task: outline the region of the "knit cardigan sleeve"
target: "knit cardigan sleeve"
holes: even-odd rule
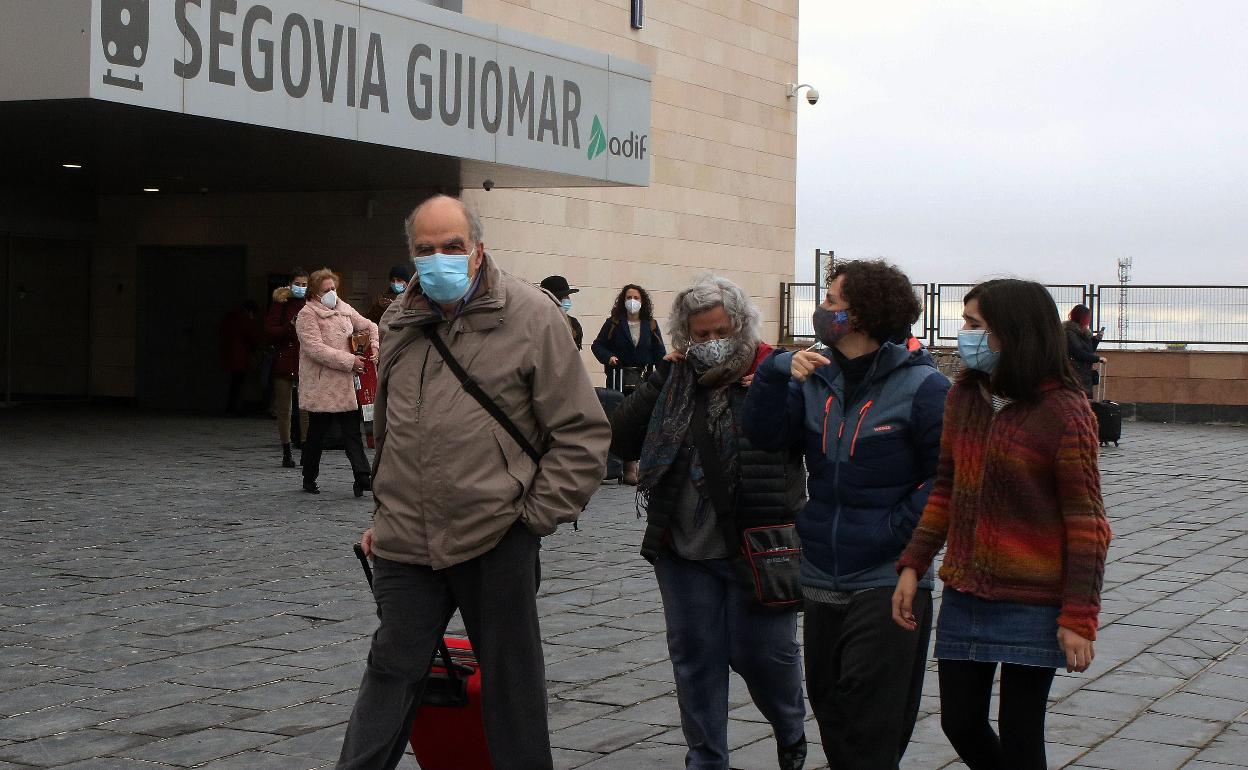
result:
[[[933,486],[920,519],[906,548],[897,562],[898,572],[909,566],[921,575],[925,573],[946,541],[949,527],[950,503],[954,478],[954,442],[962,421],[964,409],[958,409],[958,399],[963,386],[956,384],[948,391],[938,462]]]
[[[1065,530],[1065,557],[1062,601],[1058,624],[1088,639],[1095,640],[1106,557],[1111,534],[1102,499],[1098,463],[1098,441],[1095,421],[1086,403],[1080,403],[1066,418],[1055,464],[1058,498]]]

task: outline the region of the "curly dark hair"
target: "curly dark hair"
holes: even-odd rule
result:
[[[610,316],[615,323],[623,323],[627,318],[627,312],[624,307],[627,293],[631,288],[640,292],[642,307],[639,315],[641,320],[648,321],[653,317],[653,309],[651,300],[647,291],[639,285],[629,283],[622,287],[613,305]]]
[[[827,282],[828,286],[839,277],[844,276],[842,294],[850,309],[855,330],[861,331],[878,342],[883,342],[901,335],[909,336],[911,325],[922,315],[922,307],[908,276],[896,266],[878,259],[835,262],[828,271]]]

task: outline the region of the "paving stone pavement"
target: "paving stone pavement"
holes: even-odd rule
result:
[[[133,770],[308,770],[333,766],[376,617],[350,545],[369,519],[370,503],[351,497],[348,468],[341,452],[327,453],[319,498],[299,493],[299,471],[282,470],[271,421],[167,417],[124,411],[25,408],[0,412],[0,697],[0,769]],[[1127,424],[1125,444],[1103,453],[1105,496],[1114,527],[1096,662],[1088,674],[1057,677],[1048,725],[1051,766],[1133,770],[1184,768],[1218,770],[1248,765],[1248,429]],[[682,767],[683,747],[658,595],[650,567],[636,554],[641,532],[631,489],[608,485],[594,498],[579,533],[566,528],[544,543],[541,606],[549,682],[551,727],[559,769]],[[734,674],[730,717],[734,767],[752,770],[776,766],[770,731]],[[940,731],[934,662],[905,768],[961,767]],[[813,721],[808,728],[814,768],[824,763]]]

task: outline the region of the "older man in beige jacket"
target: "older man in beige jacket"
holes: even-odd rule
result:
[[[486,741],[495,770],[540,770],[553,767],[547,727],[544,665],[536,604],[540,538],[553,532],[559,523],[574,522],[604,475],[610,428],[578,354],[560,306],[547,293],[498,269],[485,252],[480,222],[458,199],[436,195],[417,208],[405,224],[417,273],[409,290],[386,310],[381,323],[380,383],[373,427],[378,438],[374,469],[375,514],[362,543],[374,559],[374,592],[381,616],[337,770],[391,770],[401,759],[424,686],[429,662],[454,610],[460,610],[481,666]],[[465,389],[427,334],[432,328],[454,358],[541,455],[536,463],[515,438]]]

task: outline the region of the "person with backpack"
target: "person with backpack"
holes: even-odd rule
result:
[[[607,388],[629,393],[639,384],[647,371],[663,359],[667,353],[657,321],[653,318],[653,307],[648,291],[636,284],[627,284],[618,293],[610,313],[591,346],[592,353],[604,367]],[[626,484],[636,485],[638,481],[638,469],[637,462],[625,462],[621,479]]]
[[[1054,300],[1040,283],[1003,278],[980,284],[966,294],[958,348],[966,367],[948,394],[936,481],[914,534],[900,558],[891,614],[898,627],[912,631],[919,628],[915,603],[919,582],[942,547],[948,547],[938,576],[945,584],[936,635],[942,729],[969,770],[1045,770],[1045,720],[1049,691],[1057,669],[1084,672],[1093,660],[1107,550],[1111,535],[1101,495],[1096,421],[1067,358],[1066,341]],[[997,666],[1001,668],[998,731],[990,725],[989,707]]]
[[[803,550],[800,577],[805,612],[804,639],[807,690],[830,766],[843,770],[896,770],[917,722],[931,621],[931,573],[921,573],[913,602],[917,634],[896,628],[888,613],[896,581],[896,562],[921,514],[936,473],[948,380],[936,369],[932,357],[909,333],[922,308],[905,273],[882,260],[838,261],[829,272],[824,300],[814,311],[813,326],[822,349],[774,354],[760,365],[749,392],[744,419],[745,435],[760,450],[804,449],[810,499],[796,520]]]

